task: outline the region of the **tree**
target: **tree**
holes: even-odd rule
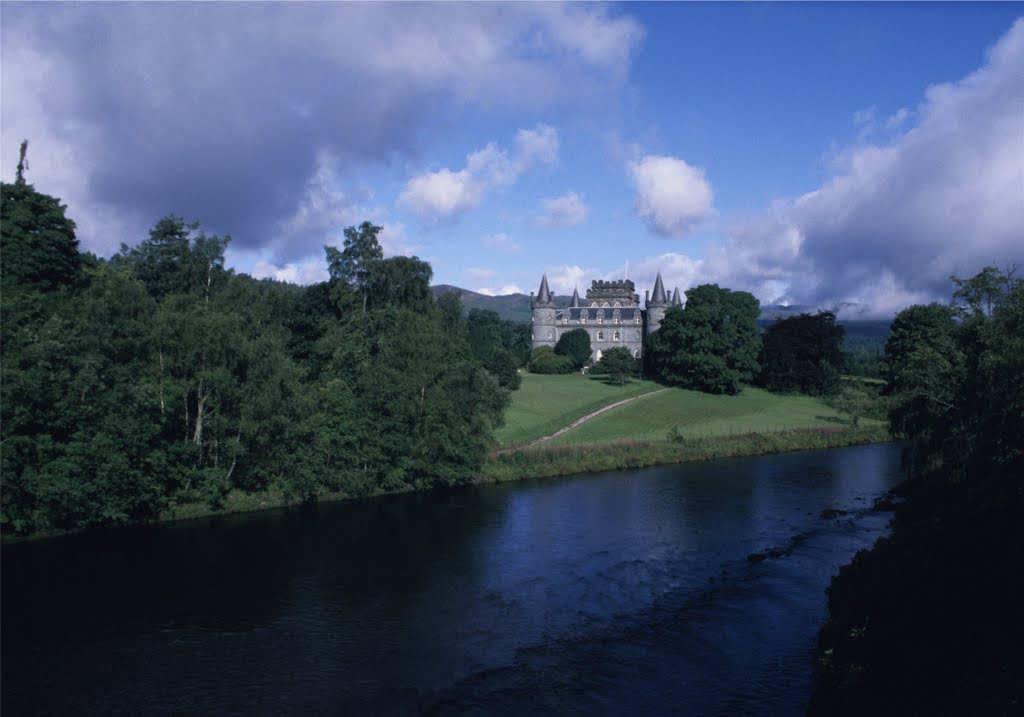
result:
[[[22,145],[16,180],[14,184],[0,183],[0,256],[0,273],[7,292],[14,284],[42,291],[49,291],[74,284],[80,277],[80,260],[74,222],[65,215],[66,207],[56,198],[35,191],[32,185],[26,183],[23,176],[26,141]]]
[[[337,288],[336,301],[341,305],[347,303],[349,297],[354,293],[362,307],[363,313],[367,311],[372,282],[377,263],[383,259],[383,252],[377,237],[382,228],[365,220],[358,228],[348,226],[344,231],[343,249],[339,250],[335,247],[325,246],[330,278]]]
[[[686,292],[687,301],[684,307],[672,307],[667,311],[658,331],[652,335],[648,347],[653,373],[659,379],[669,384],[714,393],[738,393],[741,383],[751,381],[758,369],[757,359],[761,344],[756,322],[760,309],[757,299],[747,292],[734,292],[712,284],[699,286]]]
[[[533,351],[532,357],[529,366],[530,373],[543,374],[568,374],[573,372],[574,368],[573,362],[569,357],[556,354],[550,346],[542,346]]]
[[[564,333],[560,337],[554,349],[555,353],[570,359],[574,368],[578,369],[586,365],[590,359],[592,352],[589,334],[585,329],[577,328]]]
[[[632,354],[628,348],[619,346],[609,349],[603,353],[600,361],[591,368],[591,374],[599,376],[606,376],[613,383],[617,385],[624,385],[629,378],[636,376],[639,372],[639,361]]]
[[[514,322],[503,320],[492,310],[471,309],[466,321],[467,337],[473,357],[497,378],[502,387],[512,391],[518,389],[521,383],[521,378],[518,373],[520,363],[514,351],[519,343],[519,333]]]
[[[920,469],[943,441],[952,424],[951,416],[957,391],[964,376],[964,357],[956,338],[957,328],[953,310],[948,306],[933,304],[911,306],[898,313],[893,321],[890,336],[886,343],[883,375],[887,382],[885,391],[891,398],[889,417],[891,430],[896,436],[912,437],[913,463]]]
[[[834,313],[825,311],[812,315],[804,313],[797,316],[779,319],[766,330],[762,339],[760,384],[771,391],[795,391],[816,395],[826,394],[837,388],[835,379],[843,368],[843,355],[841,349],[844,332],[843,327],[836,324]]]
[[[174,294],[193,294],[201,296],[208,301],[213,290],[223,284],[228,274],[224,262],[224,253],[231,240],[230,236],[222,237],[208,236],[202,231],[192,236],[199,228],[198,221],[188,224],[180,217],[169,215],[159,220],[145,240],[135,247],[122,244],[118,253],[110,260],[116,267],[125,267],[143,283],[151,295],[158,299]]]
[[[401,306],[421,314],[429,312],[435,303],[430,287],[432,269],[430,265],[416,257],[397,256],[372,262],[367,272],[367,279],[369,283],[368,304],[375,308],[387,306]]]

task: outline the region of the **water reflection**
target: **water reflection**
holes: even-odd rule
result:
[[[3,708],[12,712],[136,713],[472,712],[577,712],[786,713],[799,710],[809,690],[811,644],[824,613],[824,588],[831,573],[884,530],[886,517],[864,510],[897,477],[898,447],[868,447],[689,465],[320,506],[81,536],[3,547]],[[852,511],[842,522],[820,519],[824,507]],[[752,565],[747,554],[776,549],[780,557]]]

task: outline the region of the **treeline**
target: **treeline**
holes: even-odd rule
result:
[[[809,713],[825,715],[904,714],[955,715],[1006,715],[1024,712],[1024,459],[1024,281],[990,267],[971,279],[956,279],[951,303],[912,306],[896,315],[885,351],[886,389],[891,402],[890,421],[892,435],[907,440],[906,463],[911,478],[898,490],[904,502],[897,506],[893,533],[840,571],[829,590],[830,619],[819,639],[820,672]]]
[[[162,219],[138,246],[125,246],[107,262],[79,251],[73,224],[58,199],[39,193],[22,179],[20,167],[16,182],[2,184],[2,359],[0,365],[3,416],[0,439],[0,523],[3,531],[18,533],[148,521],[173,504],[201,500],[218,507],[232,490],[252,492],[275,488],[291,499],[311,500],[328,492],[356,495],[408,487],[418,488],[467,482],[477,474],[529,349],[529,332],[480,310],[465,317],[457,294],[432,298],[430,265],[411,256],[384,259],[373,224],[347,228],[343,248],[326,248],[331,280],[307,287],[257,280],[224,268],[224,252],[231,238],[210,236],[173,215]]]

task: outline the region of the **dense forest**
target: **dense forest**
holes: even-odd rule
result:
[[[231,238],[211,235],[173,215],[161,219],[144,240],[105,261],[79,251],[73,223],[58,199],[40,193],[24,180],[20,165],[16,182],[2,184],[2,407],[0,523],[5,534],[150,521],[172,504],[202,501],[218,507],[232,489],[251,492],[274,488],[292,500],[311,500],[326,493],[362,495],[377,491],[459,484],[477,474],[529,350],[529,329],[498,318],[493,312],[476,310],[465,316],[457,293],[433,298],[430,265],[413,257],[383,258],[374,225],[347,228],[343,248],[326,248],[331,280],[307,287],[257,280],[224,268],[224,252]]]
[[[951,303],[912,306],[896,315],[884,354],[892,434],[906,440],[906,464],[910,477],[898,491],[893,533],[841,571],[829,590],[830,619],[820,635],[820,675],[809,713],[824,715],[1007,715],[1024,713],[1024,469],[1024,283],[1010,271],[1001,272],[990,267],[971,279],[956,279]]]

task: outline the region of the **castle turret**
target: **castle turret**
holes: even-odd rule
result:
[[[580,301],[578,291],[575,287],[570,305],[570,308],[580,308]]]
[[[544,274],[536,297],[531,293],[532,329],[532,349],[534,350],[542,346],[554,347],[557,341],[556,330],[556,309],[553,297],[549,289],[546,274]]]
[[[677,286],[673,293],[671,302],[672,306],[682,306],[681,297]]]
[[[662,278],[659,270],[653,290],[647,298],[646,307],[646,334],[649,335],[658,329],[666,311],[672,304],[664,289]]]

